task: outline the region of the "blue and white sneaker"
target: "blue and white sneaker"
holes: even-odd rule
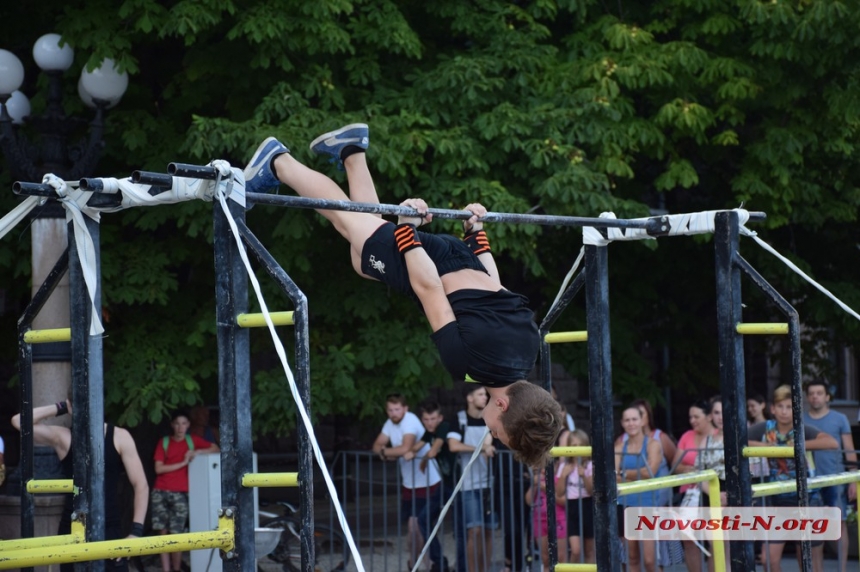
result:
[[[269,137],[262,142],[256,150],[250,161],[244,170],[246,192],[259,193],[269,193],[277,190],[281,184],[273,172],[271,166],[272,160],[277,156],[284,153],[290,153],[289,149],[274,137]]]
[[[343,169],[341,154],[344,148],[348,146],[355,146],[366,150],[369,145],[369,129],[367,124],[359,123],[344,126],[337,130],[326,133],[319,136],[310,143],[310,148],[312,152],[322,155],[329,155],[339,168]]]

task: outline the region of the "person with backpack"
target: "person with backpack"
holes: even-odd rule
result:
[[[188,465],[197,454],[220,452],[219,446],[200,437],[189,433],[190,419],[187,412],[179,410],[171,414],[172,435],[164,437],[156,446],[154,456],[156,479],[151,493],[152,525],[153,530],[160,534],[176,534],[184,532],[189,513],[188,493],[189,489]],[[164,553],[160,556],[163,572],[177,572],[181,570],[182,552],[175,552],[170,554]]]

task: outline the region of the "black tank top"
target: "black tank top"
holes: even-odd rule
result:
[[[105,521],[106,529],[120,525],[120,508],[116,498],[118,489],[119,477],[122,469],[121,458],[114,444],[114,426],[106,423],[104,450],[105,460],[104,475],[105,511]],[[73,478],[73,443],[67,454],[61,461],[61,466],[63,477],[69,479]],[[73,508],[73,495],[67,495],[63,521],[69,519]]]

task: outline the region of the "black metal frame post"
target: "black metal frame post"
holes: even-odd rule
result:
[[[552,392],[551,350],[550,345],[545,338],[552,326],[574,297],[581,289],[585,283],[584,275],[581,271],[568,286],[555,304],[550,309],[539,327],[540,345],[540,360],[539,375],[543,386],[548,392]],[[558,563],[558,551],[557,544],[555,511],[547,510],[548,528],[548,548],[551,569]],[[546,471],[546,490],[554,490],[554,473],[551,469]],[[552,460],[548,460],[548,467],[552,464]]]
[[[32,383],[32,345],[24,341],[24,334],[32,329],[32,323],[59,284],[69,265],[69,251],[67,247],[28,304],[18,321],[18,366],[21,392],[20,396],[21,452],[20,462],[21,484],[20,494],[21,524],[21,538],[33,538],[35,531],[35,511],[33,495],[28,492],[26,485],[34,476],[33,408]]]
[[[734,265],[734,258],[739,246],[739,220],[736,212],[722,212],[716,214],[714,239],[715,245],[716,287],[718,334],[719,370],[723,406],[727,504],[735,507],[752,506],[751,479],[748,460],[741,453],[748,442],[747,436],[743,336],[736,331],[736,325],[742,321],[741,280],[739,269]],[[752,542],[731,542],[730,547],[731,570],[746,572],[755,568]]]
[[[100,311],[101,282],[100,265],[100,224],[87,216],[83,216],[86,227],[93,241],[95,258],[96,288],[94,304],[90,299],[82,268],[80,252],[85,246],[77,243],[73,222],[68,223],[72,370],[72,407],[73,478],[77,493],[74,498],[74,512],[85,522],[87,542],[104,541],[105,529],[104,442],[104,397],[102,336],[90,336],[90,328],[94,311]],[[104,561],[94,561],[89,563],[75,565],[77,569],[104,570]]]
[[[302,403],[309,416],[311,411],[310,386],[310,358],[307,299],[303,293],[244,223],[237,220],[236,224],[242,238],[250,251],[290,299],[294,307],[294,318],[296,374],[295,379]],[[302,572],[313,572],[315,559],[314,532],[314,511],[313,454],[309,433],[300,419],[297,424],[299,434],[298,443],[299,452],[298,465],[298,480],[300,495],[305,501],[300,504],[300,515],[302,527],[300,536]]]
[[[621,572],[620,556],[613,548],[618,529],[617,514],[617,493],[613,431],[611,350],[608,287],[608,253],[606,247],[585,245],[586,298],[587,302],[588,362],[590,397],[590,411],[592,427],[592,459],[594,470],[594,488],[593,492],[595,547],[597,569],[602,571]]]
[[[744,259],[736,252],[735,257],[735,265],[749,277],[753,282],[780,310],[787,317],[789,328],[790,352],[792,368],[792,376],[791,391],[793,426],[795,435],[803,436],[805,431],[803,419],[801,357],[799,315],[795,308],[789,303]],[[794,438],[794,455],[798,501],[799,507],[808,507],[809,503],[807,477],[808,473],[806,458],[805,438]],[[804,572],[811,570],[811,545],[809,541],[801,541],[801,558],[802,568]]]
[[[248,330],[237,326],[237,315],[247,311],[248,301],[247,274],[227,219],[218,200],[213,204],[215,286],[219,389],[222,481],[221,485],[222,507],[234,512],[235,532],[235,552],[228,555],[223,564],[226,571],[255,570],[255,534],[253,490],[242,486],[242,475],[253,472],[253,452],[251,412],[250,353],[250,336]],[[245,208],[228,199],[227,204],[234,219],[244,221]]]

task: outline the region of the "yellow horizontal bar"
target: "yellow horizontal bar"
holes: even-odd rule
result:
[[[582,342],[588,341],[587,331],[571,331],[567,332],[555,332],[546,334],[544,338],[545,341],[550,344],[555,343]]]
[[[245,474],[242,479],[242,486],[247,487],[298,487],[298,473],[293,472],[287,473],[253,473]]]
[[[554,568],[555,572],[596,572],[597,568],[596,564],[576,563],[558,563]]]
[[[760,335],[788,334],[788,323],[739,323],[736,327],[737,334]]]
[[[252,313],[250,314],[239,314],[237,317],[237,325],[244,328],[263,327],[267,326],[263,313]],[[284,325],[294,325],[294,311],[283,311],[281,312],[270,312],[269,315],[272,321],[273,325],[277,326]]]
[[[807,485],[809,489],[814,489],[845,484],[853,482],[860,482],[860,472],[856,471],[852,471],[823,476],[814,477],[807,480]],[[778,494],[796,492],[796,480],[792,479],[784,481],[761,483],[752,485],[753,498],[756,498]]]
[[[553,457],[587,457],[592,455],[592,447],[588,446],[577,446],[573,447],[552,447],[550,454]]]
[[[234,527],[233,520],[225,517],[220,517],[218,530],[169,535],[160,535],[141,538],[129,538],[118,540],[84,543],[43,548],[44,547],[0,552],[0,570],[6,569],[32,567],[56,563],[75,562],[132,557],[132,556],[217,548],[226,552],[234,550]]]
[[[794,457],[794,447],[762,446],[754,447],[748,446],[743,448],[743,456],[749,458],[751,457],[756,458],[760,457],[771,458],[790,458]]]
[[[12,550],[26,549],[31,548],[42,548],[52,546],[58,546],[83,542],[84,538],[74,534],[62,535],[21,539],[15,539],[0,541],[0,553]]]
[[[33,344],[55,342],[59,342],[70,341],[71,335],[71,328],[60,328],[54,329],[32,330],[25,332],[23,338],[25,343]]]
[[[718,478],[716,472],[711,469],[706,470],[667,476],[620,483],[617,486],[619,496],[623,496],[631,494],[656,490],[707,481]]]
[[[69,493],[74,493],[74,485],[72,479],[55,479],[51,480],[31,480],[27,482],[27,492],[34,494],[46,494]]]

